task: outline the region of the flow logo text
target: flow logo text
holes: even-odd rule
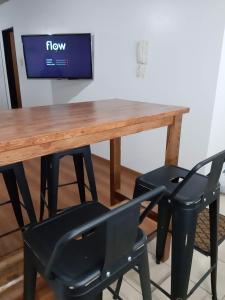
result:
[[[53,51],[64,51],[66,48],[66,43],[54,43],[51,41],[46,41],[46,50],[49,51],[49,50],[51,51],[55,50]]]

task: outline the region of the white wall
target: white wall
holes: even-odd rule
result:
[[[12,0],[0,6],[0,31],[12,27],[14,27],[15,40],[18,60],[18,65],[20,81],[23,106],[32,106],[39,105],[52,104],[52,97],[51,82],[48,80],[27,80],[26,75],[25,68],[23,58],[23,52],[21,38],[21,34],[26,33],[40,33],[45,32],[45,24],[42,24],[41,20],[42,16],[40,15],[36,19],[36,23],[34,17],[36,12],[35,7],[35,2],[39,2],[39,5],[45,6],[45,1],[33,1],[24,0],[20,1]],[[3,50],[2,41],[2,35],[0,35],[0,42]],[[3,55],[4,57],[4,51],[2,51]]]
[[[217,84],[216,94],[214,107],[212,120],[211,127],[209,144],[208,151],[208,156],[212,155],[216,153],[225,149],[225,33],[224,31],[223,45],[221,55],[221,59],[220,63],[218,79]],[[221,186],[221,192],[225,194],[225,175],[224,172],[221,176],[220,182]]]
[[[215,101],[211,126],[210,138],[209,142],[208,155],[211,155],[217,152],[221,151],[225,149],[225,32],[224,34],[223,45],[222,49],[220,65],[217,85]]]
[[[216,90],[225,18],[225,0],[219,0],[124,0],[66,0],[62,1],[58,0],[12,0],[0,7],[0,30],[14,25],[16,41],[22,97],[24,105],[38,105],[52,103],[64,103],[74,101],[99,99],[116,97],[160,103],[188,106],[192,109],[189,115],[185,115],[183,123],[180,156],[180,164],[189,167],[206,156],[208,152],[209,135]],[[92,32],[95,36],[95,79],[91,81],[73,81],[27,80],[23,60],[21,34],[38,33],[65,33],[68,32]],[[161,129],[123,138],[123,163],[127,166],[143,172],[162,164],[165,147],[166,129]],[[142,39],[148,40],[150,47],[149,63],[145,80],[136,78],[136,42]],[[101,143],[92,148],[99,154],[108,157],[108,143]]]

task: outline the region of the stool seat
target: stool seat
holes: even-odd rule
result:
[[[191,171],[180,167],[171,165],[172,166],[163,166],[139,177],[137,180],[140,185],[149,189],[153,189],[159,186],[164,185],[167,190],[167,198],[171,195],[177,187],[188,174]],[[196,172],[190,179],[176,195],[173,199],[178,201],[185,205],[189,205],[196,201],[198,201],[203,195],[208,182],[208,177],[200,174]]]
[[[87,202],[69,209],[43,222],[33,226],[26,227],[24,231],[24,300],[34,300],[35,296],[36,276],[38,272],[46,279],[55,292],[55,299],[102,300],[102,292],[107,287],[113,295],[115,299],[121,299],[119,296],[119,291],[123,276],[126,273],[134,267],[138,268],[140,278],[143,300],[151,300],[151,295],[148,258],[146,243],[147,241],[145,234],[139,228],[140,206],[142,202],[149,201],[155,205],[159,203],[163,196],[165,191],[165,187],[160,187],[128,202],[121,206],[111,210],[96,201]],[[117,280],[119,283],[115,291],[109,286]]]

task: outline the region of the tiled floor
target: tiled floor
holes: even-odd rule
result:
[[[151,276],[152,279],[169,292],[170,290],[170,259],[166,263],[162,263],[156,266],[154,257],[155,249],[155,239],[148,245],[149,257],[149,261]],[[120,296],[125,300],[137,300],[142,299],[138,276],[135,271],[131,271],[127,273],[123,282]],[[195,283],[200,279],[202,274],[209,268],[209,259],[201,254],[199,252],[195,251],[193,259],[191,275],[191,280],[189,288],[192,288]],[[225,241],[219,248],[218,276],[218,300],[225,300]],[[189,299],[192,300],[208,300],[212,299],[210,292],[210,278],[208,277],[195,292]],[[153,300],[162,300],[169,299],[159,291],[152,287],[152,296]],[[220,212],[225,215],[225,196],[222,194],[221,199]],[[111,294],[107,290],[104,295],[104,300],[109,300],[113,299]]]

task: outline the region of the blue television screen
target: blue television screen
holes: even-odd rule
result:
[[[91,34],[66,34],[44,35],[23,35],[22,38],[27,76],[29,78],[57,78],[80,79],[93,79],[92,68],[92,57]]]

